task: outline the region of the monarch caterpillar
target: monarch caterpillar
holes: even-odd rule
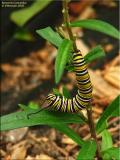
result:
[[[88,72],[87,67],[80,51],[79,51],[73,54],[73,64],[75,69],[76,77],[78,88],[77,94],[71,99],[68,99],[63,96],[64,97],[57,96],[53,94],[49,94],[46,99],[47,102],[49,107],[51,107],[51,109],[56,110],[63,112],[80,112],[78,111],[87,107],[91,101],[92,97],[92,85],[90,79],[89,73]]]
[[[92,86],[86,64],[82,55],[80,51],[79,51],[73,54],[73,63],[76,75],[76,77],[78,88],[77,94],[71,99],[68,99],[63,96],[63,97],[58,96],[53,94],[49,94],[46,98],[45,102],[43,105],[43,107],[45,103],[45,105],[45,107],[40,109],[40,110],[34,113],[29,114],[28,117],[28,119],[30,115],[35,114],[45,109],[46,108],[51,108],[51,109],[63,112],[68,112],[73,113],[78,112],[83,109],[87,107],[90,103],[92,99]],[[47,105],[46,107],[46,103],[47,101]]]

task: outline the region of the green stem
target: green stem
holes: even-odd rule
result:
[[[75,41],[71,28],[69,24],[70,24],[69,16],[68,11],[68,0],[63,0],[63,8],[62,12],[63,14],[64,22],[66,25],[67,30],[69,35],[70,40],[73,42],[73,49],[75,53],[77,51],[77,47]]]
[[[77,51],[77,47],[75,41],[71,28],[69,24],[70,24],[69,16],[68,11],[68,0],[63,0],[63,10],[62,10],[65,26],[66,24],[66,29],[67,29],[70,40],[73,42],[73,49],[75,53]],[[98,160],[101,160],[100,155],[100,150],[97,138],[95,129],[93,120],[92,115],[92,110],[91,106],[87,109],[88,121],[91,134],[91,137],[96,141],[97,149],[97,156]]]
[[[94,124],[92,114],[92,108],[90,105],[89,108],[87,110],[88,119],[90,131],[91,133],[91,137],[96,141],[97,149],[97,154],[98,160],[101,160],[100,156],[101,157],[99,144],[97,138]]]

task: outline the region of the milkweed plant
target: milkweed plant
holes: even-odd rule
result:
[[[57,89],[53,89],[54,94],[49,94],[46,99],[47,106],[38,108],[36,104],[31,103],[27,106],[22,104],[19,104],[22,110],[22,111],[17,112],[2,116],[1,117],[1,131],[11,130],[28,126],[43,125],[47,125],[56,129],[70,137],[73,141],[77,143],[80,149],[77,155],[76,159],[79,160],[85,159],[90,160],[94,159],[95,157],[99,160],[116,160],[120,159],[120,149],[116,147],[113,147],[112,137],[108,131],[109,124],[107,122],[110,117],[119,117],[119,102],[120,96],[116,97],[111,104],[109,104],[98,120],[95,124],[92,117],[92,106],[91,102],[92,98],[92,86],[89,74],[86,65],[97,59],[105,57],[104,49],[99,45],[92,49],[87,55],[83,57],[81,51],[77,49],[75,38],[72,32],[72,27],[80,27],[100,32],[117,39],[120,39],[120,34],[118,30],[111,25],[103,21],[93,19],[70,22],[69,18],[68,9],[68,0],[63,0],[63,8],[62,10],[64,22],[61,26],[57,28],[57,31],[55,31],[49,26],[45,28],[36,30],[36,33],[48,41],[57,48],[57,55],[55,59],[55,81],[57,85],[60,81],[65,69],[71,72],[75,72],[76,76],[77,83],[78,89],[77,94],[72,98],[69,92],[64,86],[63,89],[63,96]],[[91,138],[86,141],[84,140],[67,125],[70,123],[87,124],[90,129]],[[63,30],[66,29],[69,34],[66,38]],[[86,109],[87,117],[82,113],[83,108],[85,111]],[[101,142],[97,140],[98,134],[101,138]]]

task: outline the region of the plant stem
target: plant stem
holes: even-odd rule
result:
[[[66,26],[70,40],[72,40],[73,44],[73,49],[75,53],[77,51],[77,47],[75,41],[71,28],[69,25],[70,23],[68,11],[68,0],[63,0],[63,8],[62,12],[63,14],[64,22]]]
[[[90,131],[91,133],[91,137],[96,141],[97,149],[97,154],[98,160],[102,160],[101,159],[100,157],[101,157],[100,153],[100,149],[99,144],[97,138],[94,124],[92,114],[92,108],[90,105],[87,109],[88,120],[89,124]]]
[[[69,24],[70,24],[69,16],[68,11],[68,0],[63,0],[63,9],[62,11],[64,19],[64,22],[66,26],[70,40],[73,42],[73,48],[74,52],[78,51],[77,48],[73,34],[71,28]],[[95,129],[93,120],[92,115],[92,109],[90,105],[89,108],[87,108],[88,121],[91,134],[91,137],[96,141],[97,149],[97,156],[98,160],[101,160],[100,155],[100,150],[97,138]]]

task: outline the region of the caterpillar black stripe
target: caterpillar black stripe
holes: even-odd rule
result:
[[[92,86],[86,64],[83,57],[82,56],[82,55],[79,50],[78,52],[73,54],[73,64],[75,69],[76,77],[78,88],[77,94],[72,99],[68,99],[63,96],[62,98],[53,94],[49,94],[46,99],[49,107],[54,110],[57,110],[63,112],[79,112],[79,110],[81,110],[85,108],[90,104],[92,97]]]

